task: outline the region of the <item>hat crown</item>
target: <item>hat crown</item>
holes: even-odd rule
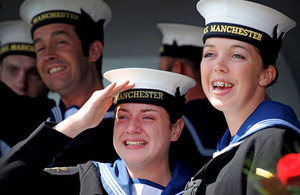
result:
[[[33,42],[30,33],[30,28],[27,24],[20,20],[8,20],[10,21],[5,21],[0,23],[0,44],[1,46],[6,44],[15,43],[22,43],[33,44]]]
[[[180,95],[185,95],[190,88],[194,87],[196,83],[194,79],[184,75],[166,71],[152,69],[144,68],[121,68],[123,69],[118,69],[107,71],[109,72],[104,73],[104,78],[111,82],[115,82],[120,83],[124,82],[128,80],[135,83],[134,89],[153,89],[163,91],[175,97],[177,87],[179,87]]]
[[[162,35],[162,42],[163,44],[172,45],[175,41],[178,47],[179,46],[188,46],[203,47],[203,43],[202,40],[204,28],[203,27],[184,24],[174,23],[159,23],[158,25],[157,23],[157,28],[161,31]]]
[[[30,25],[33,18],[39,14],[47,12],[60,11],[72,12],[74,13],[81,14],[81,9],[85,11],[94,21],[94,22],[98,22],[99,20],[104,19],[105,20],[104,27],[110,22],[112,15],[111,9],[104,1],[100,0],[25,0],[21,5],[19,10],[21,19]]]
[[[35,58],[36,56],[34,49],[33,43],[30,32],[30,28],[27,24],[20,20],[8,20],[10,21],[5,21],[0,23],[0,61],[2,61],[6,56],[11,55],[24,55],[29,56]]]

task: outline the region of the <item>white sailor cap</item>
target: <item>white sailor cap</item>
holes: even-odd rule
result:
[[[160,48],[160,56],[168,56],[178,58],[185,58],[193,60],[196,64],[200,63],[202,57],[203,41],[202,42],[204,28],[199,26],[175,23],[160,23],[156,25],[160,31],[162,35],[162,44]]]
[[[158,28],[161,32],[163,37],[162,38],[162,43],[168,45],[173,45],[175,41],[177,45],[178,46],[188,46],[203,47],[202,36],[203,38],[203,32],[204,28],[203,27],[185,24],[173,23],[158,23],[157,26]]]
[[[124,82],[128,80],[135,83],[134,88],[123,92],[118,94],[114,99],[114,103],[115,105],[123,103],[141,103],[152,104],[157,105],[163,107],[167,110],[170,115],[171,122],[176,122],[177,119],[181,117],[183,113],[183,109],[185,102],[185,95],[190,88],[194,87],[196,83],[195,80],[187,76],[167,71],[153,69],[143,68],[122,68],[108,71],[104,73],[104,78],[111,82],[115,82],[120,83]]]
[[[285,15],[274,9],[257,3],[243,0],[200,0],[197,4],[197,9],[204,18],[206,27],[205,27],[203,40],[212,37],[222,37],[235,39],[247,42],[259,48],[262,53],[263,60],[266,61],[267,65],[274,64],[276,60],[282,44],[282,39],[286,32],[295,27],[296,23],[291,19]]]
[[[2,61],[6,56],[11,55],[25,55],[30,56],[35,58],[35,52],[32,39],[30,33],[30,28],[27,24],[20,20],[9,20],[0,23],[0,61]]]
[[[81,17],[83,13],[88,16],[96,23],[100,21],[104,21],[103,28],[111,21],[112,13],[110,7],[102,0],[25,0],[21,5],[19,10],[21,18],[27,23],[31,25],[32,31],[34,31],[37,27],[42,26],[46,24],[53,23],[59,23],[76,24]]]

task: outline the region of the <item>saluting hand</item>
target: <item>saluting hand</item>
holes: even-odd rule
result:
[[[135,84],[129,84],[129,81],[123,82],[125,83],[119,84],[113,83],[108,86],[102,90],[95,91],[86,103],[81,107],[77,113],[71,116],[55,126],[55,129],[68,136],[73,138],[83,131],[87,129],[92,128],[98,125],[102,120],[105,114],[111,105],[113,100],[114,96],[123,91],[131,89]]]

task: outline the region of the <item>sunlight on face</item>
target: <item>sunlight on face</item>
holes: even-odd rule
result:
[[[210,38],[206,40],[203,52],[203,58],[201,64],[201,72],[203,89],[206,95],[214,107],[224,112],[240,111],[257,104],[264,98],[265,87],[261,86],[259,83],[264,73],[262,62],[258,49],[252,45],[238,40],[222,38]]]
[[[66,93],[71,92],[75,90],[80,90],[85,87],[86,87],[85,82],[91,77],[86,74],[91,72],[92,66],[87,63],[89,63],[88,58],[84,56],[83,51],[81,46],[81,42],[72,25],[64,24],[50,24],[40,27],[35,30],[33,35],[34,41],[34,45],[37,55],[37,66],[40,73],[47,86],[53,91],[61,93]]]
[[[116,110],[116,115],[114,131],[114,145],[121,158],[128,164],[143,164],[145,165],[162,161],[167,160],[169,146],[172,139],[172,126],[167,111],[162,107],[149,104],[130,103],[119,104]]]

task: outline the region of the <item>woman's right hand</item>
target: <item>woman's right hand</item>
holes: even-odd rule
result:
[[[121,84],[112,83],[108,86],[102,90],[95,91],[86,103],[80,108],[78,112],[56,125],[54,128],[55,129],[68,136],[73,138],[85,130],[97,126],[102,120],[105,114],[109,108],[112,104],[114,96],[121,92],[131,89],[135,84],[129,84],[129,80],[125,82]]]

